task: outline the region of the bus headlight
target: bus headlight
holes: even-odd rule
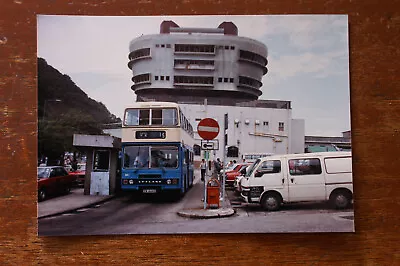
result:
[[[178,179],[173,179],[172,182],[172,184],[176,184],[174,185],[178,184]]]
[[[169,185],[171,184],[171,179],[169,179],[165,182]]]
[[[133,180],[131,180],[133,179],[129,180],[129,184],[132,185],[133,184]]]
[[[127,179],[123,179],[123,184],[126,185],[128,184],[128,180]]]

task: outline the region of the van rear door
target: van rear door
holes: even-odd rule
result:
[[[289,190],[289,201],[293,202],[298,201],[306,201],[321,200],[325,200],[325,183],[324,174],[322,170],[321,162],[320,158],[314,157],[316,158],[293,158],[288,160],[289,172],[288,176]]]

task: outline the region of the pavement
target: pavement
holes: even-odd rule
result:
[[[38,219],[50,217],[72,212],[80,209],[94,206],[113,199],[116,195],[105,196],[93,195],[84,195],[83,188],[76,188],[71,190],[71,194],[50,198],[42,202],[38,202]],[[204,209],[204,203],[201,199],[204,193],[204,188],[203,184],[199,179],[198,174],[191,192],[191,199],[184,205],[183,209],[176,213],[180,216],[189,218],[200,219],[218,218],[227,217],[233,215],[235,212],[230,203],[227,196],[225,196],[225,203],[220,198],[220,208],[214,209]]]
[[[50,198],[42,202],[38,202],[38,219],[54,216],[60,215],[64,213],[68,213],[82,208],[86,208],[95,205],[99,204],[112,199],[116,196],[112,195],[108,196],[90,195],[84,195],[84,188],[76,188],[71,190],[71,194]]]
[[[235,214],[235,212],[231,205],[226,193],[225,194],[225,198],[224,202],[220,197],[219,208],[212,209],[214,208],[208,208],[204,209],[204,202],[200,200],[203,196],[204,192],[204,186],[202,181],[196,179],[194,187],[192,188],[193,192],[191,191],[189,192],[193,193],[192,198],[197,200],[191,200],[190,203],[185,206],[185,208],[177,212],[178,215],[184,217],[196,219],[201,219],[220,218],[227,217],[231,216]],[[209,181],[210,176],[205,178]],[[196,183],[202,183],[200,184]]]

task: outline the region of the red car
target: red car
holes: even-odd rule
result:
[[[60,166],[48,166],[44,167],[37,167],[38,183],[37,181],[38,189],[38,201],[42,201],[47,199],[48,195],[53,194],[53,195],[62,193],[65,194],[69,193],[72,186],[76,179],[76,177],[68,174],[64,167]]]
[[[226,184],[233,185],[236,177],[240,175],[241,175],[241,171],[245,170],[245,169],[250,165],[246,163],[242,163],[235,166],[234,169],[225,173],[225,180]]]
[[[86,169],[85,171],[86,165],[85,163],[80,163],[77,165],[77,169],[76,171],[72,171],[68,174],[75,176],[76,178],[76,182],[74,183],[78,186],[84,186],[85,177]]]

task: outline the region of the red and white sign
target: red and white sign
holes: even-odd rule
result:
[[[219,132],[219,126],[217,121],[211,118],[205,118],[200,121],[197,128],[197,133],[198,131],[199,136],[205,140],[211,140],[218,136]]]

